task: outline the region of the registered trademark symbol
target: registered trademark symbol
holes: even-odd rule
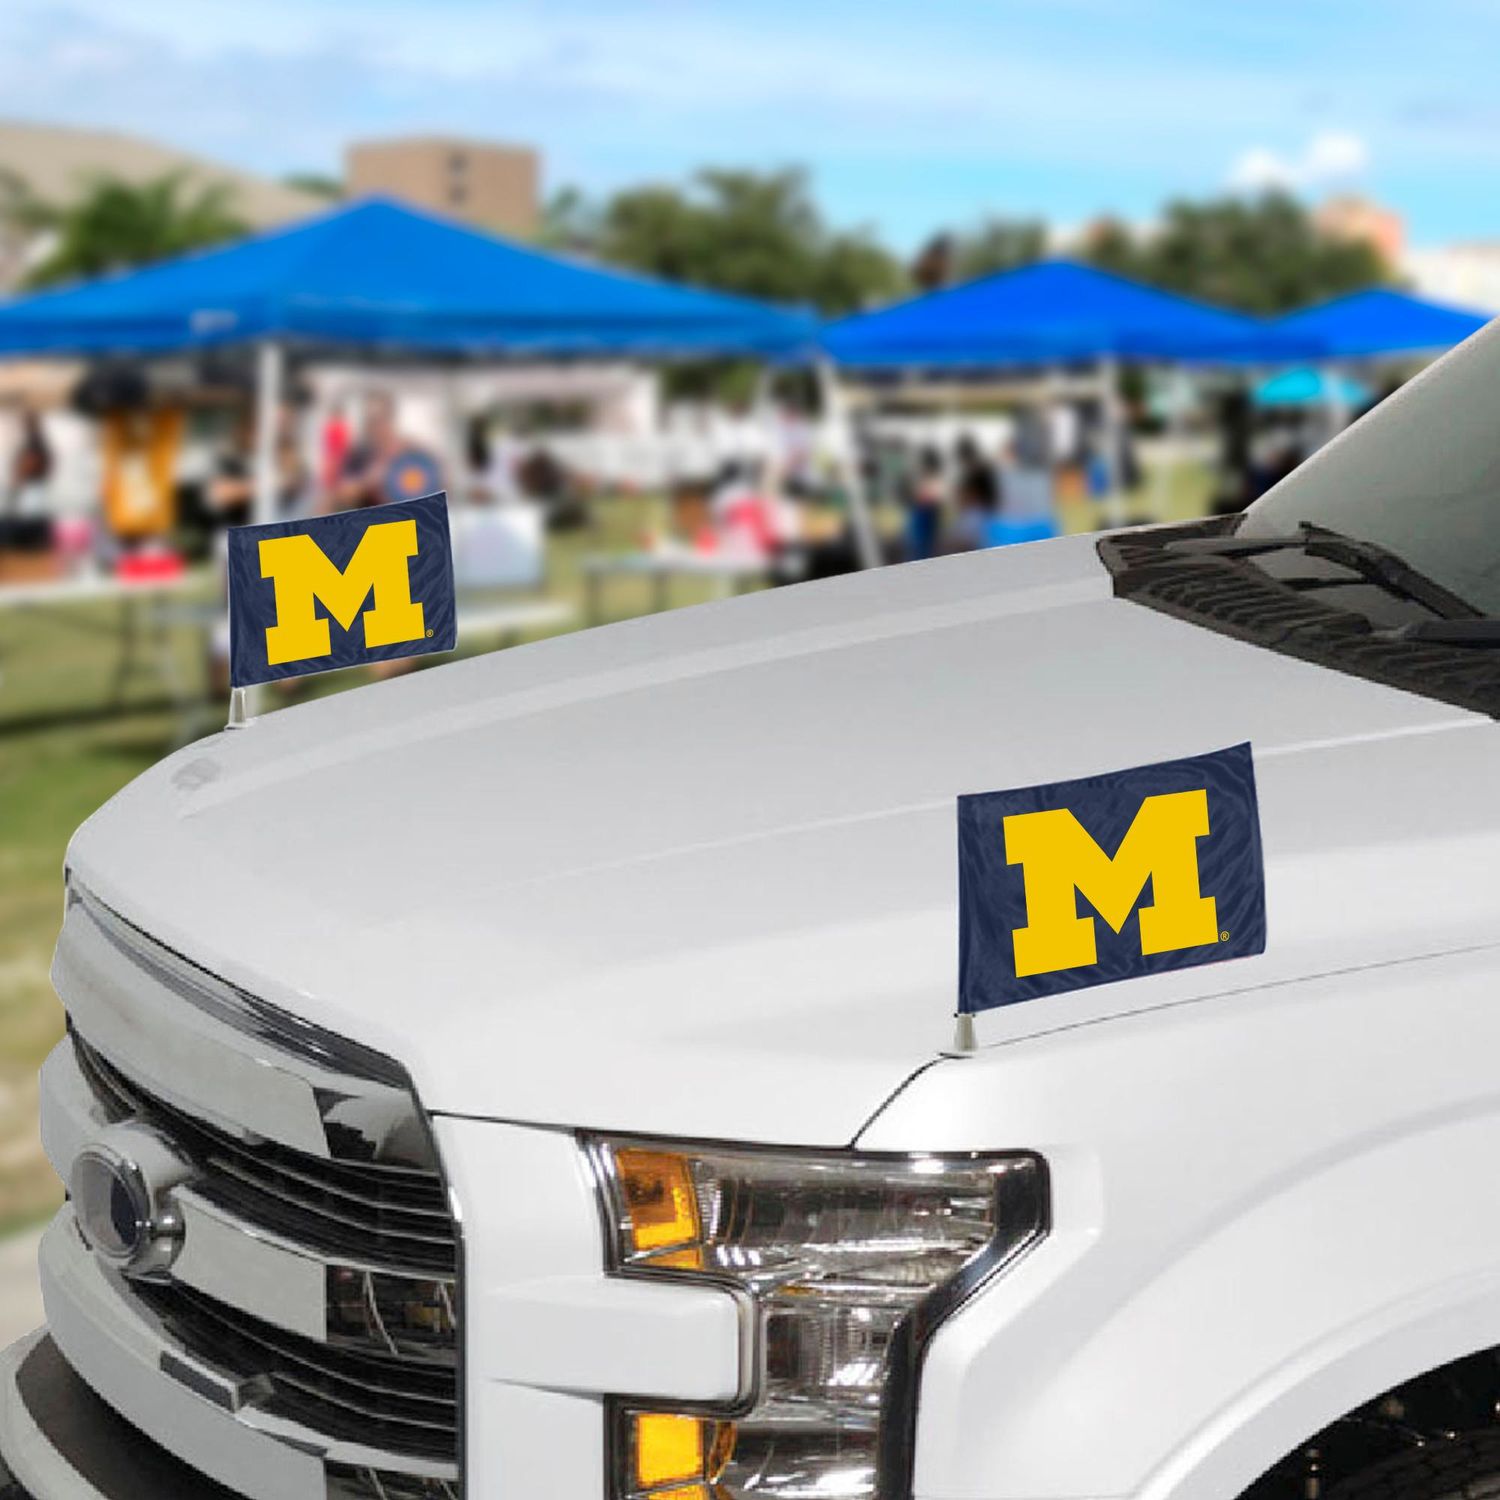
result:
[[[1221,931],[1219,935],[1219,942],[1227,942],[1230,937],[1230,933],[1227,931]]]

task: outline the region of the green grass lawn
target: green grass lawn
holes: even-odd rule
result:
[[[63,1016],[47,977],[61,912],[61,870],[68,837],[86,816],[173,746],[183,726],[154,679],[142,676],[129,683],[118,708],[107,708],[117,650],[118,608],[91,606],[46,613],[0,610],[0,1230],[37,1218],[55,1206],[61,1192],[41,1154],[35,1124],[38,1066],[62,1031]],[[578,624],[584,623],[580,560],[591,551],[633,548],[661,514],[658,505],[647,499],[601,501],[595,531],[559,535],[550,548],[549,592],[578,604]],[[608,618],[628,618],[653,608],[652,587],[642,579],[614,579],[603,601]],[[1207,479],[1185,470],[1172,476],[1166,519],[1202,513]],[[191,633],[184,629],[170,641],[180,672],[189,684],[204,680]],[[685,605],[710,596],[713,583],[683,579],[673,584],[672,603]],[[342,691],[362,680],[349,672],[307,681],[308,693]],[[222,704],[205,705],[203,732],[222,722]],[[1086,509],[1069,524],[1090,522]]]

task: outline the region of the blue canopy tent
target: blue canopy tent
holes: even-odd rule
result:
[[[1346,374],[1310,366],[1302,366],[1281,371],[1259,382],[1251,393],[1252,402],[1260,408],[1326,406],[1336,403],[1346,409],[1360,409],[1370,401],[1372,393],[1367,385]]]
[[[678,286],[534,250],[386,200],[369,198],[282,230],[156,265],[0,305],[0,355],[148,356],[233,345],[251,345],[256,351],[256,423],[253,470],[254,519],[274,520],[276,480],[275,432],[288,346],[315,351],[355,348],[460,358],[770,355],[813,347],[817,326],[810,314],[776,308],[748,299]],[[873,548],[869,519],[855,497],[851,518],[867,557]],[[248,710],[243,689],[234,696],[230,721],[241,722]]]
[[[811,343],[815,326],[810,316],[741,298],[674,285],[541,252],[386,200],[369,198],[282,230],[132,272],[33,296],[0,307],[0,354],[147,354],[266,339],[494,356],[642,355],[662,356],[781,351]]]
[[[1305,337],[1284,333],[1262,321],[1143,285],[1114,274],[1066,261],[1046,261],[1001,273],[837,322],[824,330],[821,347],[844,368],[993,368],[1106,361],[1171,361],[1210,362],[1251,359],[1268,361],[1312,352]]]
[[[1107,436],[1105,445],[1109,492],[1118,495],[1117,459],[1121,422],[1116,393],[1116,367],[1122,362],[1207,364],[1299,358],[1317,352],[1305,338],[1280,332],[1266,322],[1144,285],[1115,274],[1068,261],[1054,260],[1023,266],[836,323],[824,330],[821,347],[841,368],[860,370],[966,370],[1095,364]]]
[[[284,229],[149,267],[0,304],[0,355],[146,356],[247,343],[257,349],[256,520],[274,516],[274,414],[280,405],[286,347],[364,349],[474,358],[771,355],[812,348],[817,326],[810,314],[669,283],[546,253],[380,198],[356,202]]]
[[[1427,300],[1391,288],[1374,288],[1347,295],[1283,316],[1273,326],[1277,332],[1291,338],[1312,341],[1326,359],[1360,359],[1442,352],[1467,338],[1490,321],[1487,314]]]
[[[1490,321],[1487,314],[1417,297],[1401,290],[1377,287],[1349,294],[1284,315],[1272,325],[1281,335],[1315,344],[1322,367],[1323,387],[1320,402],[1327,410],[1329,431],[1335,433],[1347,425],[1351,414],[1367,404],[1367,399],[1353,399],[1344,387],[1350,378],[1341,363],[1367,364],[1377,360],[1439,354],[1468,338]]]

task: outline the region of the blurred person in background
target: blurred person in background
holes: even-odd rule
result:
[[[813,428],[805,412],[792,403],[783,403],[778,407],[776,426],[777,461],[782,489],[790,495],[805,497],[814,493],[817,488],[814,471],[815,449]]]
[[[359,442],[348,450],[334,494],[335,508],[367,508],[398,500],[415,498],[444,488],[441,469],[435,458],[420,444],[402,436],[397,425],[394,399],[386,392],[375,392],[366,400],[364,431]]]
[[[486,431],[482,466],[477,467],[481,478],[481,488],[491,503],[499,505],[517,504],[525,499],[520,479],[521,468],[525,458],[524,449],[508,423],[501,422],[496,428]]]
[[[590,524],[593,489],[589,475],[570,469],[540,440],[524,449],[520,439],[515,439],[509,450],[508,466],[519,497],[536,501],[545,509],[548,531],[556,532],[580,529]]]
[[[1081,461],[1085,477],[1086,494],[1093,500],[1102,501],[1109,497],[1114,476],[1110,466],[1107,436],[1100,421],[1090,419],[1085,425],[1080,445]]]
[[[342,477],[352,443],[352,432],[345,403],[341,401],[334,405],[326,417],[319,437],[320,451],[319,494],[326,496],[333,493]]]
[[[1028,538],[1052,515],[1055,490],[1054,455],[1052,445],[1053,427],[1045,409],[1028,403],[1018,410],[1011,448],[1014,462],[1007,474],[1003,520],[1007,523],[1006,536],[1011,539]]]
[[[1220,444],[1219,468],[1221,479],[1212,502],[1213,513],[1219,515],[1239,513],[1254,497],[1253,410],[1248,389],[1242,386],[1225,393],[1218,400],[1216,413]]]
[[[196,518],[208,533],[251,523],[254,518],[254,416],[248,411],[237,420],[227,448],[216,461],[214,475],[204,491],[203,516]],[[278,412],[275,452],[276,480],[276,520],[295,515],[307,500],[308,476],[298,439],[296,411],[285,405]]]
[[[347,451],[338,485],[333,492],[334,509],[369,508],[434,493],[445,487],[440,464],[422,445],[402,435],[397,424],[394,397],[379,390],[369,395],[364,405],[364,427],[360,441]],[[373,663],[367,670],[370,677],[377,680],[403,674],[420,664],[416,657]]]
[[[1017,412],[1013,446],[1017,465],[1024,470],[1038,471],[1050,470],[1053,460],[1053,427],[1047,408],[1032,404],[1024,404]]]
[[[725,552],[768,559],[796,539],[796,514],[773,491],[768,482],[768,465],[757,460],[726,464],[710,502],[715,542]]]
[[[1082,417],[1076,402],[1059,400],[1052,403],[1048,416],[1050,424],[1050,450],[1053,463],[1060,466],[1077,465],[1082,459],[1085,438]]]
[[[907,514],[907,559],[913,561],[931,558],[936,555],[946,497],[941,453],[934,447],[928,446],[921,449],[917,456],[915,472],[908,477],[905,498]]]
[[[463,448],[464,462],[461,490],[469,498],[482,505],[494,498],[491,476],[493,449],[488,419],[484,415],[474,414],[465,419]]]
[[[958,511],[956,541],[960,549],[969,550],[987,545],[987,532],[1000,507],[1000,480],[996,466],[987,459],[972,435],[964,434],[956,446],[957,477],[956,492]]]
[[[48,508],[48,489],[54,466],[53,452],[45,434],[40,414],[29,408],[23,412],[21,438],[11,460],[6,507],[13,516],[27,517],[46,515]]]
[[[721,466],[730,463],[756,463],[775,460],[776,440],[760,409],[746,401],[735,401],[725,405],[712,407],[709,417],[709,433],[715,458]]]
[[[1117,426],[1118,446],[1116,456],[1116,475],[1122,493],[1132,493],[1142,485],[1143,475],[1135,444],[1135,432],[1142,416],[1140,401],[1132,399],[1122,405]]]
[[[184,489],[182,527],[188,534],[188,549],[195,556],[214,556],[221,596],[218,617],[206,638],[207,656],[205,668],[211,697],[223,697],[230,691],[228,616],[223,612],[228,586],[225,534],[230,528],[254,522],[255,487],[254,474],[255,416],[248,408],[238,416],[226,446],[215,461],[215,472],[201,491]],[[287,520],[310,509],[310,477],[298,438],[298,412],[290,403],[278,411],[275,450],[275,520]],[[273,685],[276,691],[287,696],[295,679]]]

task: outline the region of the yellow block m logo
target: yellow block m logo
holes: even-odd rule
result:
[[[1210,832],[1206,790],[1146,796],[1113,858],[1105,853],[1067,808],[1005,816],[1003,821],[1006,863],[1022,865],[1027,925],[1013,931],[1015,975],[1021,977],[1092,965],[1097,962],[1095,919],[1078,915],[1078,893],[1083,895],[1118,934],[1151,881],[1153,902],[1139,909],[1140,950],[1144,956],[1219,942],[1216,900],[1200,895],[1197,840]]]
[[[321,603],[345,631],[351,630],[367,599],[374,598],[362,615],[365,647],[371,648],[419,640],[426,634],[423,605],[411,599],[409,561],[418,552],[417,525],[413,519],[372,524],[364,533],[346,567],[340,571],[311,537],[303,533],[259,542],[260,574],[274,586],[276,623],[266,629],[267,661],[275,665],[327,656],[332,652],[329,619],[316,614],[315,603]]]

